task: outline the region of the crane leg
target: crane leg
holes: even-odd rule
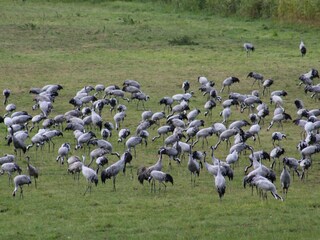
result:
[[[115,175],[113,178],[113,191],[116,191],[115,180]]]

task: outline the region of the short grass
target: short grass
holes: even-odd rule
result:
[[[276,81],[271,90],[286,90],[289,94],[284,99],[286,111],[296,118],[296,111],[292,101],[297,98],[303,99],[307,108],[316,108],[320,105],[303,92],[303,88],[297,86],[299,75],[319,66],[319,30],[308,26],[290,25],[268,21],[248,21],[182,12],[173,12],[165,6],[148,3],[115,2],[90,3],[86,2],[64,3],[57,1],[4,1],[0,2],[0,89],[9,88],[13,92],[9,102],[17,104],[17,110],[25,110],[34,115],[40,113],[31,109],[33,104],[32,95],[28,94],[30,87],[41,87],[47,84],[61,84],[64,88],[56,99],[51,117],[73,108],[68,102],[83,86],[101,83],[107,86],[113,84],[121,85],[125,79],[136,79],[141,83],[143,91],[151,96],[145,107],[155,112],[163,109],[158,103],[160,98],[182,92],[181,83],[188,79],[195,94],[190,103],[191,108],[197,107],[202,110],[206,99],[198,90],[197,77],[202,75],[215,82],[218,90],[224,78],[233,75],[240,78],[240,84],[232,86],[232,91],[249,94],[259,86],[252,86],[252,80],[245,77],[251,71],[256,71]],[[33,148],[27,153],[41,172],[37,189],[32,186],[24,187],[24,199],[12,198],[11,194],[13,187],[9,187],[6,176],[0,177],[0,205],[1,239],[178,239],[317,239],[319,235],[319,195],[318,186],[320,179],[318,163],[310,170],[308,181],[302,182],[295,176],[286,201],[282,202],[276,201],[269,195],[268,201],[261,201],[257,195],[251,196],[250,190],[242,187],[243,169],[248,162],[247,155],[242,155],[239,165],[235,166],[235,180],[228,182],[226,195],[220,203],[214,188],[212,177],[203,169],[195,187],[190,186],[190,175],[187,169],[187,159],[183,160],[180,167],[174,164],[170,171],[165,163],[165,171],[171,172],[175,182],[173,186],[168,186],[167,191],[154,194],[150,193],[148,184],[139,185],[134,172],[142,165],[151,165],[158,159],[157,150],[162,144],[161,140],[149,143],[148,147],[139,146],[132,164],[133,181],[129,169],[126,176],[117,176],[117,191],[113,193],[111,181],[93,188],[92,194],[82,196],[87,183],[81,175],[79,183],[67,174],[66,166],[59,166],[55,161],[58,147],[64,142],[70,142],[74,148],[73,133],[64,131],[64,137],[55,139],[55,151],[48,152],[47,146],[37,152]],[[300,129],[288,121],[283,128],[289,139],[282,143],[288,156],[300,158],[295,146],[300,139]],[[267,118],[261,134],[261,145],[249,140],[254,149],[272,150],[271,132],[282,129],[275,126],[267,133],[266,128],[271,116]],[[128,107],[128,113],[123,125],[133,131],[140,120],[141,108],[137,111],[135,103],[125,103]],[[6,128],[1,124],[1,155],[13,152],[13,147],[5,145]],[[204,118],[206,126],[221,121],[219,114],[222,108],[218,105],[211,118]],[[248,58],[241,46],[247,41],[255,43],[256,51]],[[298,47],[302,38],[308,48],[307,57],[301,58]],[[232,109],[233,113],[230,122],[237,119],[248,119],[247,112],[241,114],[237,109]],[[116,151],[123,153],[123,146],[117,143],[117,131],[110,140]],[[215,155],[223,160],[228,151],[222,143]],[[104,120],[112,121],[112,116],[106,108],[103,113]],[[200,142],[194,149],[210,151],[206,146],[202,148]],[[72,154],[81,155],[89,152],[72,150]],[[25,169],[26,161],[19,159],[18,163]],[[217,137],[211,137],[210,145],[217,143]],[[269,96],[262,96],[263,101],[269,103]],[[154,136],[157,130],[152,128],[149,135]],[[225,99],[229,96],[225,92],[220,95]],[[116,157],[110,156],[110,162],[116,161]],[[281,170],[276,168],[278,178]],[[276,185],[281,193],[278,179]],[[319,157],[315,155],[314,164]],[[182,45],[177,43],[195,43]]]

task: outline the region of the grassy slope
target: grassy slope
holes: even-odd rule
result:
[[[196,77],[203,75],[214,80],[219,88],[223,79],[231,75],[237,75],[242,83],[232,90],[250,94],[252,79],[246,79],[247,72],[256,71],[276,80],[272,90],[285,89],[290,93],[285,100],[286,111],[295,116],[295,110],[291,102],[299,95],[310,109],[318,106],[296,86],[298,76],[319,64],[318,30],[295,26],[284,26],[269,22],[249,22],[183,13],[172,13],[153,5],[132,3],[76,4],[18,2],[6,1],[0,3],[0,77],[0,89],[8,88],[12,90],[11,102],[16,103],[18,109],[31,112],[32,98],[28,93],[31,86],[39,87],[51,83],[61,83],[64,88],[54,104],[53,116],[69,110],[71,106],[66,102],[83,86],[97,83],[121,85],[124,79],[136,79],[142,84],[143,90],[152,97],[146,106],[155,112],[162,109],[156,104],[161,97],[179,92],[182,81],[189,79],[196,94],[190,106],[202,108],[205,98],[198,93]],[[129,174],[117,177],[117,192],[112,192],[111,182],[94,188],[91,195],[82,196],[86,183],[81,175],[79,184],[66,174],[65,166],[59,167],[55,161],[56,151],[48,153],[45,146],[43,153],[39,151],[37,160],[34,148],[28,153],[42,172],[37,189],[33,186],[25,187],[25,197],[23,201],[11,197],[12,187],[8,187],[6,176],[1,177],[0,187],[1,240],[16,237],[23,239],[37,238],[60,239],[106,238],[111,239],[130,238],[176,238],[181,239],[206,238],[249,239],[292,238],[315,239],[320,235],[317,226],[319,219],[319,192],[315,191],[319,182],[318,165],[314,165],[305,184],[295,178],[286,201],[281,203],[269,198],[269,202],[262,202],[241,187],[242,170],[247,161],[246,156],[241,157],[240,166],[236,166],[234,182],[228,182],[228,191],[220,204],[209,175],[203,171],[195,188],[190,187],[189,176],[185,160],[180,168],[174,165],[171,172],[175,180],[174,186],[169,186],[166,193],[150,194],[148,185],[141,186],[135,179],[131,182]],[[149,144],[148,148],[139,147],[137,159],[133,161],[133,172],[142,164],[149,165],[157,160],[156,149],[161,145],[160,141]],[[289,138],[285,147],[289,156],[300,157],[295,149],[300,130],[288,123],[284,128]],[[141,111],[135,112],[135,105],[131,102],[124,126],[134,129],[139,120]],[[199,45],[189,46],[169,46],[168,39],[189,35]],[[262,146],[250,141],[256,149],[272,150],[270,135],[265,126],[261,134]],[[244,41],[252,41],[258,50],[248,59],[241,47]],[[298,47],[301,37],[309,47],[306,59],[299,57]],[[65,133],[65,138],[56,140],[56,149],[65,141],[73,142],[72,133]],[[226,156],[225,145],[221,145],[216,154],[220,159]],[[220,121],[218,106],[211,121],[206,120],[206,126],[215,121]],[[6,147],[3,142],[0,153],[13,153],[12,147]],[[234,109],[232,119],[247,118],[247,114],[241,115]],[[116,144],[116,133],[111,140],[116,150],[122,152],[122,146]],[[105,110],[104,119],[111,120],[112,116]],[[1,137],[5,135],[4,125],[1,125]],[[212,137],[210,144],[216,144],[216,137]],[[150,136],[154,135],[156,130],[150,130]],[[81,151],[72,153],[82,155]],[[262,97],[267,102],[269,97]],[[117,159],[110,157],[112,162]]]

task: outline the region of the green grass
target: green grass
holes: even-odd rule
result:
[[[31,87],[41,87],[47,84],[61,84],[64,88],[56,99],[51,117],[65,112],[72,107],[68,102],[82,86],[101,83],[107,86],[113,84],[121,85],[125,79],[136,79],[141,83],[143,91],[151,96],[145,107],[155,112],[163,109],[157,104],[160,98],[182,92],[181,83],[188,79],[195,94],[190,103],[191,109],[197,107],[202,110],[206,99],[198,91],[197,77],[203,75],[216,82],[217,89],[221,88],[221,83],[227,76],[236,75],[242,83],[232,86],[232,91],[249,93],[258,86],[251,87],[252,80],[246,78],[249,71],[256,71],[276,81],[271,90],[286,90],[290,94],[284,98],[286,111],[295,117],[296,111],[292,101],[296,98],[301,98],[309,109],[319,107],[319,103],[312,100],[297,86],[299,75],[319,65],[318,29],[305,26],[288,25],[270,21],[246,21],[185,12],[171,12],[167,7],[148,3],[116,2],[90,3],[62,3],[54,1],[1,1],[0,6],[0,89],[9,88],[13,92],[9,100],[17,105],[17,110],[25,110],[34,115],[40,113],[31,109],[33,102],[28,92]],[[24,187],[24,200],[11,197],[13,186],[9,187],[6,175],[0,178],[0,205],[1,239],[154,239],[298,239],[317,239],[320,233],[316,223],[320,222],[318,185],[320,180],[318,164],[314,164],[305,183],[295,178],[289,190],[288,197],[283,203],[268,197],[268,201],[261,201],[256,195],[252,196],[250,190],[242,188],[243,168],[248,163],[247,155],[242,155],[239,166],[235,167],[235,179],[228,183],[226,194],[221,203],[213,186],[212,177],[203,169],[195,188],[191,187],[186,159],[179,167],[174,164],[171,173],[176,183],[165,191],[151,195],[147,182],[142,187],[134,175],[139,166],[153,164],[158,158],[156,151],[161,145],[161,140],[149,144],[147,148],[139,146],[137,150],[137,158],[133,160],[133,181],[129,170],[126,176],[118,175],[117,180],[117,191],[113,193],[111,180],[94,188],[91,194],[82,196],[87,183],[81,175],[79,183],[66,173],[66,166],[59,166],[56,162],[57,150],[63,142],[70,142],[74,148],[73,133],[65,132],[64,137],[55,139],[56,146],[54,152],[48,152],[47,146],[36,154],[35,149],[28,151],[32,161],[41,171],[37,189],[32,186]],[[289,157],[300,157],[295,147],[300,138],[300,129],[289,122],[284,124],[284,131],[289,137],[283,144]],[[135,103],[125,103],[129,109],[122,127],[129,127],[133,132],[140,119],[141,110],[136,110]],[[255,149],[272,150],[271,131],[280,130],[276,125],[267,133],[268,117],[261,133],[262,146],[249,140]],[[0,125],[2,140],[0,154],[13,153],[13,147],[6,146],[4,139],[6,134],[4,125]],[[248,58],[241,45],[248,40],[256,45],[256,51]],[[206,126],[221,120],[219,113],[222,108],[218,105],[211,119],[205,119]],[[300,58],[298,46],[302,38],[309,49],[306,57]],[[171,40],[180,40],[185,37],[198,45],[170,45]],[[248,120],[248,114],[233,109],[232,121],[240,118]],[[117,135],[116,130],[110,140],[116,151],[123,152],[123,146],[116,143]],[[216,156],[222,159],[227,155],[224,143],[217,149]],[[112,116],[106,108],[103,112],[104,120],[113,121]],[[18,159],[18,163],[25,169],[26,161]],[[210,140],[211,146],[217,142],[217,138],[213,136]],[[154,136],[157,129],[150,129],[150,137]],[[72,150],[72,154],[80,155],[84,152]],[[264,96],[262,101],[269,102],[269,96]],[[117,159],[110,155],[110,163]],[[194,149],[202,150],[200,143]],[[168,171],[166,157],[164,170]],[[280,192],[280,184],[278,179],[276,184]],[[226,91],[221,97],[227,98]],[[277,168],[277,178],[281,172]],[[2,106],[1,115],[5,112]]]

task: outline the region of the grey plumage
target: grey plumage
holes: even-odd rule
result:
[[[155,180],[159,181],[159,192],[161,188],[161,184],[165,186],[165,191],[166,189],[166,182],[171,182],[173,186],[173,178],[170,174],[162,172],[163,171],[154,170],[152,172],[151,170],[150,176],[148,180],[149,180],[149,183],[152,179],[151,189],[151,193],[153,190],[155,193]]]
[[[35,182],[35,188],[37,188],[37,184],[36,180],[38,179],[39,174],[39,170],[34,166],[30,164],[30,157],[28,156],[26,156],[27,162],[27,167],[28,175],[30,176],[30,180],[32,176],[33,177]]]
[[[191,151],[189,154],[188,167],[189,172],[190,170],[191,178],[191,185],[193,182],[193,186],[195,186],[196,176],[200,177],[199,176],[200,172],[200,165],[193,157]]]
[[[116,188],[115,183],[117,174],[121,171],[125,172],[126,168],[126,164],[130,162],[132,160],[132,156],[130,152],[126,151],[127,152],[124,152],[119,160],[105,169],[101,172],[101,177],[102,183],[105,183],[106,180],[112,178],[113,180],[113,190],[116,191]]]
[[[13,162],[8,162],[10,163],[5,163],[1,165],[0,174],[0,175],[4,175],[2,174],[7,173],[8,175],[9,185],[9,187],[12,180],[12,175],[14,172],[18,172],[18,174],[21,174],[22,170],[17,163]]]
[[[220,168],[220,161],[218,161],[218,169],[217,176],[215,176],[215,186],[217,191],[219,195],[220,200],[221,200],[225,193],[226,187],[226,185],[225,178],[222,176]]]
[[[97,172],[92,169],[88,167],[83,164],[82,163],[82,168],[81,170],[83,175],[86,179],[88,183],[88,185],[85,192],[84,191],[84,195],[86,194],[89,189],[90,194],[91,193],[92,185],[93,182],[97,187],[98,181],[98,179]]]
[[[23,198],[23,190],[22,186],[26,184],[28,185],[31,184],[31,180],[29,176],[25,175],[19,175],[14,178],[14,186],[15,186],[14,190],[12,194],[13,197],[15,197],[17,191],[20,186],[20,197]]]
[[[280,175],[280,180],[282,188],[283,193],[286,197],[287,195],[290,184],[291,180],[290,174],[286,167],[286,164],[285,166],[284,164],[283,169]]]

